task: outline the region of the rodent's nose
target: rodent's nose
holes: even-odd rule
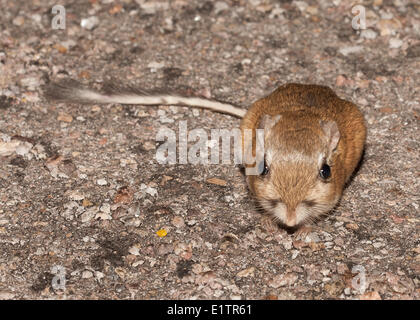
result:
[[[288,210],[287,212],[285,224],[290,227],[292,227],[296,225],[296,214],[294,210],[290,211]]]
[[[292,227],[296,226],[296,219],[287,219],[286,224],[288,227]]]

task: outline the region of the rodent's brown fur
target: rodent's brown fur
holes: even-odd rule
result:
[[[333,208],[341,196],[343,188],[357,166],[362,154],[366,137],[366,129],[362,113],[358,109],[353,103],[340,99],[329,87],[314,85],[288,84],[280,87],[266,97],[255,102],[248,111],[241,122],[241,130],[249,129],[253,130],[264,126],[263,119],[264,115],[280,116],[271,122],[273,126],[265,134],[265,150],[270,149],[276,156],[272,162],[269,176],[247,176],[249,188],[267,211],[275,211],[278,201],[287,208],[287,217],[278,220],[290,226],[299,225],[312,221],[314,217],[329,211]],[[320,154],[324,154],[331,167],[332,175],[328,182],[319,182],[318,170],[315,157]],[[334,150],[328,150],[329,142],[325,140],[330,138],[324,128],[338,128],[339,141]],[[310,212],[304,220],[299,222],[296,216],[297,207],[303,202],[308,205],[302,210]],[[290,154],[295,154],[288,160]]]

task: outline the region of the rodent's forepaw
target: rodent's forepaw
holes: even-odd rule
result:
[[[314,227],[312,226],[307,226],[305,225],[301,227],[294,233],[293,237],[294,235],[295,240],[305,240],[306,236],[310,234],[310,233],[314,231]]]
[[[261,225],[266,231],[270,233],[274,233],[278,231],[279,229],[278,224],[273,220],[271,216],[265,215],[263,216],[262,216],[260,221]]]

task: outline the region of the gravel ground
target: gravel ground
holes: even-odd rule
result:
[[[92,0],[63,1],[67,15],[65,30],[51,28],[53,1],[0,0],[0,204],[0,298],[9,299],[383,299],[420,299],[419,181],[420,59],[420,6],[417,0],[386,0],[360,1],[366,10],[366,31],[352,29],[352,2],[343,0],[299,1],[251,0],[198,1]],[[43,98],[41,87],[49,80],[71,78],[96,87],[110,80],[146,88],[168,88],[191,94],[202,94],[246,107],[286,82],[316,83],[330,86],[341,96],[358,104],[365,116],[368,127],[367,145],[363,162],[336,210],[317,224],[317,229],[304,239],[298,239],[284,230],[268,228],[250,197],[241,170],[233,165],[159,165],[155,158],[155,136],[163,126],[177,130],[180,121],[187,121],[189,128],[238,128],[239,120],[229,116],[181,107],[105,106],[50,103]]]

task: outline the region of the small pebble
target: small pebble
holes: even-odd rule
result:
[[[23,156],[28,154],[28,152],[32,149],[33,145],[27,142],[21,142],[16,149],[16,154],[19,155]]]
[[[90,270],[86,270],[82,272],[82,278],[84,279],[88,279],[92,277],[93,275],[93,274]]]
[[[24,17],[20,16],[18,16],[14,18],[12,22],[15,26],[21,26],[23,25],[25,21]]]
[[[107,185],[107,181],[104,179],[102,178],[97,180],[97,184],[101,186]]]
[[[237,277],[243,278],[241,277],[253,277],[254,275],[255,269],[254,267],[250,267],[250,268],[245,269],[237,273]]]
[[[175,227],[180,228],[182,228],[185,224],[184,219],[180,216],[175,216],[172,221],[172,223]]]
[[[100,208],[100,210],[101,212],[109,214],[111,209],[111,207],[109,203],[104,203]]]
[[[84,195],[80,192],[78,190],[74,190],[72,191],[68,194],[69,198],[70,199],[75,201],[79,201],[84,199]]]
[[[149,63],[147,66],[148,68],[153,69],[160,69],[164,67],[166,65],[162,62],[157,62],[156,61]]]
[[[383,243],[379,242],[375,242],[374,244],[373,242],[373,247],[377,249],[382,247],[385,245]]]
[[[88,222],[92,220],[95,216],[97,212],[97,209],[93,208],[90,208],[83,213],[80,218],[81,218],[82,223]]]
[[[275,289],[281,287],[285,286],[289,286],[295,283],[298,278],[297,274],[295,273],[288,273],[286,274],[282,274],[274,276],[274,278],[269,282],[269,286],[275,288]]]
[[[96,270],[95,275],[98,280],[102,280],[100,279],[104,278],[104,274],[102,272],[98,271],[97,272]]]
[[[394,38],[393,38],[389,40],[389,47],[393,49],[400,48],[402,46],[403,42],[402,40]]]
[[[374,30],[370,29],[364,29],[366,30],[362,30],[360,34],[361,37],[367,39],[371,40],[376,38],[378,34]]]
[[[347,56],[351,54],[354,54],[359,53],[363,51],[363,47],[361,46],[349,46],[351,47],[346,47],[339,49],[339,53],[340,53],[345,56]]]
[[[133,255],[138,256],[140,254],[138,245],[137,245],[130,247],[128,250],[129,253]]]
[[[22,79],[21,78],[20,82],[22,86],[26,87],[30,90],[33,90],[39,86],[39,79],[36,77],[26,77]]]
[[[344,226],[348,229],[354,230],[358,230],[359,228],[359,226],[357,224],[353,223],[349,223]]]
[[[150,187],[144,184],[141,184],[140,186],[140,190],[141,190],[146,193],[152,196],[156,196],[158,193],[156,188]]]
[[[57,118],[57,120],[62,122],[71,123],[73,121],[73,117],[71,115],[67,114],[60,114]]]
[[[91,17],[84,19],[81,20],[81,27],[88,30],[92,30],[99,25],[99,21],[98,17],[94,16],[91,16]]]
[[[399,30],[400,30],[402,26],[400,21],[394,18],[392,19],[383,19],[376,23],[376,27],[379,29],[380,33],[381,36],[385,36],[394,34]]]
[[[217,1],[214,5],[214,11],[216,15],[221,12],[225,10],[228,10],[229,8],[229,7],[226,3],[221,1]]]
[[[211,178],[207,179],[207,181],[208,183],[217,185],[222,186],[226,186],[227,184],[228,183],[224,180],[217,178]]]

